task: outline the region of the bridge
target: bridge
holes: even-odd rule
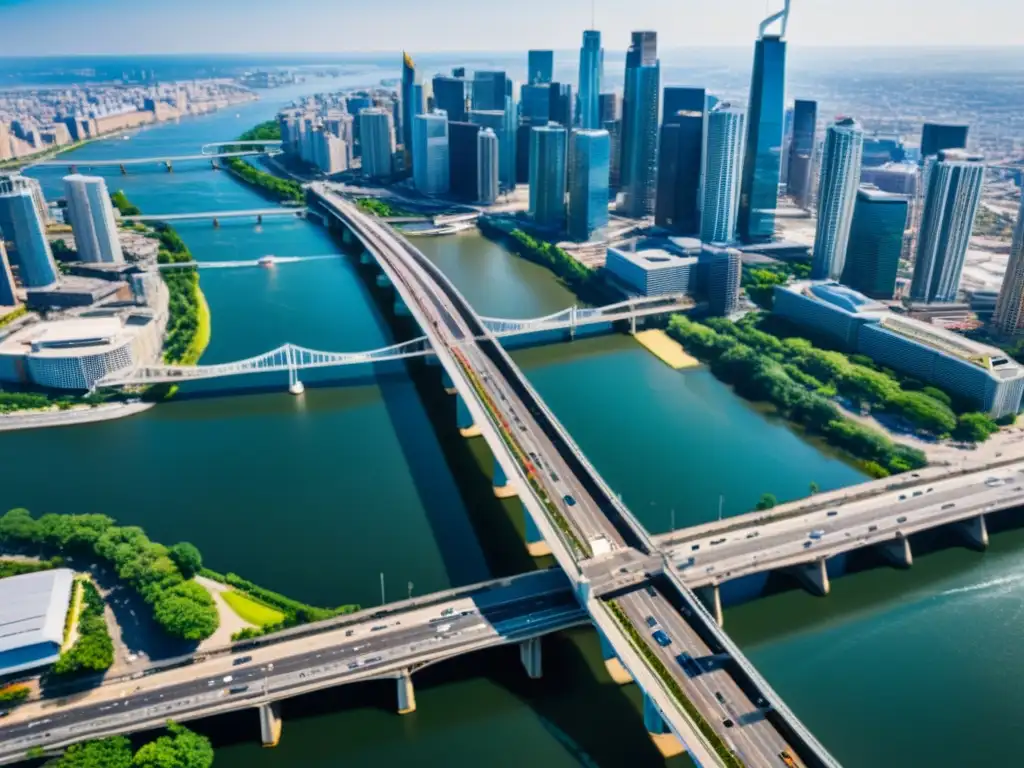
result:
[[[256,218],[258,223],[262,223],[263,218],[278,217],[304,217],[308,210],[304,207],[278,207],[271,208],[225,211],[215,211],[163,214],[145,214],[125,216],[119,216],[118,220],[122,222],[136,222],[159,221],[167,222],[201,220],[212,219],[215,227],[222,219],[245,218]]]
[[[785,572],[815,594],[824,596],[830,592],[830,579],[845,573],[848,553],[869,548],[896,567],[911,567],[913,560],[911,535],[946,526],[968,546],[984,550],[988,544],[986,515],[1024,505],[1024,461],[1009,460],[984,468],[944,477],[922,472],[920,477],[882,484],[876,482],[859,492],[851,488],[820,500],[815,497],[764,512],[756,512],[662,537],[660,541],[683,582],[691,588],[709,588],[709,599],[719,625],[722,621],[721,585],[745,581],[743,593],[756,593],[764,588],[769,572]]]
[[[275,702],[325,688],[362,681],[391,681],[396,687],[396,707],[401,714],[416,710],[413,674],[429,666],[466,653],[514,644],[520,645],[520,658],[529,677],[542,677],[541,636],[588,623],[588,618],[575,599],[569,581],[556,569],[485,582],[299,627],[225,647],[151,664],[93,687],[69,684],[59,700],[34,698],[0,721],[0,764],[19,762],[33,746],[55,750],[81,740],[161,727],[168,718],[184,721],[245,708],[258,710],[263,742],[275,745],[282,729]]]
[[[148,165],[163,165],[171,172],[175,163],[191,161],[202,161],[211,162],[218,159],[258,156],[270,156],[281,154],[279,149],[269,149],[267,150],[243,150],[226,152],[193,154],[173,156],[163,156],[111,159],[68,158],[61,160],[45,160],[27,164],[22,169],[37,167],[63,167],[74,173],[81,169],[93,169],[107,167],[117,167],[125,174],[129,166]]]
[[[228,147],[232,148],[230,151],[238,151],[233,148],[240,147],[249,147],[272,148],[275,150],[274,154],[280,153],[283,140],[233,140],[231,141],[207,143],[201,146],[200,151],[204,156],[210,156],[221,155],[224,151],[223,147]]]
[[[148,268],[160,271],[170,271],[178,269],[200,269],[204,270],[261,267],[270,267],[282,264],[289,264],[312,261],[337,260],[341,257],[337,254],[329,254],[302,256],[275,256],[270,254],[256,259],[229,260],[217,261],[195,261],[164,263],[159,263]]]

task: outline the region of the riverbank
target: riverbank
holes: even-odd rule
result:
[[[295,181],[284,179],[257,168],[242,158],[235,157],[226,159],[223,164],[226,169],[239,180],[255,188],[264,196],[282,203],[298,204],[305,202],[305,192],[301,184]],[[281,137],[280,127],[275,119],[260,123],[239,136],[237,141],[279,141]]]
[[[676,370],[696,367],[700,366],[700,361],[686,352],[680,343],[671,338],[662,329],[648,329],[634,334],[635,340],[670,367]]]
[[[69,409],[54,407],[39,411],[29,411],[0,414],[0,432],[8,431],[57,427],[92,423],[123,418],[141,413],[153,407],[154,403],[146,402],[119,402],[93,406],[85,405],[75,406]]]

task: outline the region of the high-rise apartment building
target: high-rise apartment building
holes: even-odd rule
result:
[[[92,263],[124,263],[124,258],[117,230],[117,226],[108,190],[104,178],[74,174],[63,178],[67,210],[67,218],[72,228],[79,260]]]
[[[500,187],[499,142],[497,135],[489,128],[484,128],[477,134],[477,197],[479,202],[485,204],[493,204],[498,198]]]
[[[941,149],[928,175],[910,295],[912,300],[927,302],[950,302],[955,300],[974,221],[980,201],[985,168],[983,158],[960,149]]]
[[[726,243],[734,240],[739,207],[740,182],[743,159],[745,122],[746,116],[743,110],[723,101],[708,112],[706,147],[704,165],[700,236],[705,243]]]
[[[655,224],[688,235],[698,235],[700,227],[699,216],[706,96],[705,90],[700,88],[665,88],[664,97],[663,120],[659,145]]]
[[[641,218],[654,212],[656,187],[660,64],[657,57],[657,38],[655,32],[632,32],[632,43],[626,55],[623,113],[621,175],[624,214]]]
[[[1019,334],[1024,328],[1024,196],[1023,194],[1018,215],[1006,271],[997,302],[993,320],[995,327],[1003,334]]]
[[[594,232],[608,225],[609,182],[611,153],[611,144],[608,132],[604,130],[581,129],[573,133],[570,162],[570,179],[568,217],[568,233],[571,239],[579,241],[588,241]]]
[[[440,195],[449,192],[449,140],[447,115],[442,111],[436,110],[429,114],[414,115],[413,136],[413,176],[416,189],[426,195]]]
[[[20,176],[0,177],[0,232],[3,240],[13,243],[16,251],[20,279],[25,288],[43,288],[52,286],[57,280],[57,270],[45,232],[45,226],[38,212],[29,181]]]
[[[482,127],[490,128],[495,134],[499,141],[499,165],[500,179],[502,187],[508,189],[514,187],[515,179],[515,133],[509,130],[509,116],[507,110],[474,110],[469,111],[469,120]]]
[[[579,97],[579,126],[585,129],[599,129],[604,119],[602,115],[601,94],[604,60],[604,53],[601,43],[601,33],[596,30],[584,30],[580,53],[578,87]]]
[[[466,81],[462,78],[437,75],[432,79],[434,104],[435,109],[445,111],[450,122],[466,122]]]
[[[527,84],[551,83],[553,78],[554,58],[554,52],[551,50],[528,50],[528,61]]]
[[[814,157],[817,121],[817,101],[797,99],[794,104],[793,117],[793,128],[788,159],[787,192],[798,206],[805,209],[810,207],[811,177]]]
[[[561,231],[566,224],[566,172],[567,130],[560,125],[552,123],[547,126],[536,126],[531,131],[530,178],[529,187],[529,211],[537,225]]]
[[[921,159],[937,155],[942,149],[966,149],[969,127],[965,125],[942,124],[936,123],[924,123],[922,130],[921,143]]]
[[[449,134],[449,172],[450,194],[462,200],[472,201],[477,199],[478,189],[478,168],[477,159],[478,136],[482,126],[472,123],[450,121],[448,126]]]
[[[761,25],[755,47],[747,120],[746,155],[743,162],[738,229],[740,239],[746,243],[769,242],[774,234],[775,216],[774,212],[777,207],[783,137],[786,47],[785,36],[788,12],[788,2],[786,9],[765,19]],[[782,26],[780,34],[767,34],[767,28],[778,19]]]
[[[863,129],[853,118],[842,117],[827,128],[823,153],[818,194],[817,219],[811,277],[815,279],[838,279],[843,272],[860,175],[863,143]]]
[[[705,284],[704,292],[708,302],[708,311],[712,316],[726,316],[738,310],[741,288],[742,266],[741,252],[732,248],[723,248],[705,245],[698,257],[698,263],[702,271]]]
[[[390,111],[382,108],[365,108],[360,111],[359,116],[362,157],[362,174],[369,178],[385,178],[392,175],[392,157],[395,147],[393,119]]]
[[[841,282],[868,297],[881,300],[893,299],[908,214],[908,200],[905,196],[888,193],[871,186],[864,185],[858,188]]]

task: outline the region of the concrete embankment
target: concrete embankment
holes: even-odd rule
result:
[[[700,361],[688,354],[679,343],[669,337],[662,329],[650,329],[636,333],[634,337],[639,343],[672,368],[677,370],[700,366]]]
[[[67,410],[52,409],[40,411],[18,412],[0,415],[0,432],[27,429],[68,426],[122,418],[140,413],[152,407],[155,403],[135,402],[133,403],[111,403],[93,407],[85,406],[77,407]]]

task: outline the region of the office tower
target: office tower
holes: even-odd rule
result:
[[[782,151],[780,161],[780,185],[788,185],[789,155],[791,150],[793,125],[794,121],[794,108],[788,107],[784,111],[783,130],[783,138]]]
[[[553,78],[554,52],[551,50],[528,50],[528,71],[527,84],[551,83]]]
[[[505,98],[504,123],[504,133],[501,139],[504,143],[502,148],[506,151],[500,153],[500,178],[503,185],[506,189],[514,189],[516,182],[517,154],[516,131],[518,124],[517,112],[518,106],[511,92],[512,82],[508,81],[509,90]]]
[[[553,123],[547,126],[535,126],[531,132],[530,174],[529,191],[529,211],[538,226],[561,230],[565,227],[566,209],[565,201],[566,189],[566,165],[567,131],[561,126]]]
[[[626,54],[625,85],[623,105],[622,154],[620,171],[622,188],[624,193],[623,208],[626,216],[641,217],[653,213],[655,205],[660,65],[656,54],[656,32],[633,32],[631,45]]]
[[[377,107],[361,109],[359,116],[362,151],[362,174],[370,178],[384,178],[392,175],[392,155],[395,149],[393,121],[390,111]]]
[[[927,157],[938,155],[939,151],[945,149],[966,149],[969,126],[961,125],[930,123],[924,123],[921,138],[921,156],[922,160]]]
[[[422,111],[422,103],[417,110],[416,97],[414,92],[415,80],[415,67],[412,59],[407,52],[403,52],[403,60],[400,99],[401,97],[401,107],[399,125],[401,140],[406,152],[407,165],[411,165],[413,149],[413,141],[412,136],[414,116]]]
[[[985,167],[981,156],[969,153],[961,149],[940,149],[935,163],[929,172],[910,294],[912,300],[928,302],[950,302],[955,300],[960,280],[969,239],[980,200]]]
[[[550,119],[551,97],[551,84],[529,84],[521,87],[522,120],[532,125],[547,125]]]
[[[521,123],[516,129],[516,184],[528,184],[529,178],[530,133],[533,125],[528,123]]]
[[[861,180],[862,184],[871,184],[883,191],[907,196],[912,199],[916,197],[920,170],[917,165],[909,163],[899,163],[889,162],[884,165],[875,167],[862,167]]]
[[[324,174],[330,175],[342,172],[349,169],[351,160],[351,149],[349,144],[324,128],[319,134],[320,142],[320,148],[318,154],[318,166]]]
[[[462,78],[438,75],[433,78],[434,109],[442,110],[447,113],[449,121],[466,122],[466,81]]]
[[[563,83],[551,83],[550,88],[550,104],[549,113],[550,121],[555,122],[567,128],[571,128],[573,124],[573,98],[571,85]]]
[[[15,291],[15,285],[2,234],[0,231],[0,307],[13,307],[19,304]]]
[[[841,274],[841,283],[871,298],[885,300],[893,299],[908,212],[908,201],[906,197],[888,193],[871,186],[864,185],[858,188],[844,267]]]
[[[601,100],[602,96],[601,91],[603,75],[604,53],[601,43],[601,32],[596,30],[584,30],[580,53],[578,83],[579,103],[579,125],[585,129],[596,129],[600,127],[604,119],[614,119],[614,115],[607,118],[602,118]]]
[[[1003,334],[1016,334],[1024,329],[1024,194],[1022,196],[1008,262],[1003,282],[999,294],[993,319],[993,324]]]
[[[472,107],[473,111],[496,110],[503,110],[505,106],[505,98],[508,93],[508,86],[509,82],[504,71],[476,71],[471,85]]]
[[[701,220],[700,236],[703,241],[709,243],[723,243],[733,241],[736,232],[744,142],[745,112],[726,102],[719,103],[708,113]]]
[[[599,94],[599,124],[603,126],[607,122],[619,119],[618,98],[617,93],[610,92]]]
[[[67,210],[67,218],[72,228],[79,260],[92,263],[124,263],[124,258],[118,235],[116,221],[106,184],[103,178],[73,174],[63,178]]]
[[[606,130],[581,129],[574,132],[571,149],[568,218],[568,233],[571,239],[579,241],[588,241],[594,231],[606,227],[608,222],[609,183],[611,150],[610,138]]]
[[[666,86],[663,92],[662,124],[678,124],[682,122],[693,113],[697,113],[703,117],[706,101],[706,90],[701,88]]]
[[[478,136],[482,126],[472,123],[450,121],[448,126],[449,134],[449,173],[450,195],[468,201],[476,200],[478,192],[478,167],[477,163],[478,151]]]
[[[42,288],[51,286],[57,281],[57,270],[45,232],[45,228],[36,207],[31,186],[18,176],[0,178],[0,227],[4,241],[13,242],[16,251],[21,283],[27,288]]]
[[[612,192],[616,191],[620,188],[621,180],[621,120],[610,120],[603,123],[603,129],[609,133],[611,150],[610,168],[609,187]]]
[[[413,169],[414,183],[417,190],[426,195],[439,195],[449,192],[449,140],[447,115],[442,111],[435,111],[429,114],[416,115],[413,119]]]
[[[489,128],[484,128],[477,134],[477,200],[483,204],[493,204],[497,199],[500,187],[499,171],[499,141],[497,135]]]
[[[732,248],[722,248],[704,245],[698,257],[704,283],[704,291],[708,304],[709,313],[714,316],[728,316],[738,309],[741,290],[742,262],[741,252]]]
[[[514,119],[510,113],[511,105],[505,110],[470,110],[469,115],[470,121],[482,127],[488,127],[495,133],[499,141],[499,173],[502,187],[508,189],[513,188],[515,184],[516,163],[515,142],[516,137],[514,128],[510,124]],[[511,102],[511,97],[506,98]]]
[[[807,209],[810,205],[811,177],[814,156],[817,119],[817,101],[799,99],[795,101],[793,115],[793,130],[788,160],[787,191],[799,207]]]
[[[859,123],[848,117],[840,117],[826,131],[819,185],[817,222],[811,275],[813,279],[838,279],[843,272],[853,213],[860,178],[863,131]]]
[[[659,145],[655,220],[657,225],[669,228],[682,234],[699,234],[699,193],[701,179],[706,96],[703,88],[666,88],[664,92],[664,114]]]
[[[875,133],[871,135],[866,135],[864,141],[864,150],[862,166],[866,168],[877,167],[894,162],[902,162],[906,156],[901,137],[897,135],[884,135]]]
[[[743,162],[738,229],[740,239],[745,243],[768,242],[774,236],[774,212],[777,207],[783,134],[786,43],[784,39],[788,17],[788,0],[786,7],[778,13],[768,17],[761,23],[755,47],[747,120],[746,155]],[[767,28],[776,21],[782,22],[780,34],[767,34]]]

